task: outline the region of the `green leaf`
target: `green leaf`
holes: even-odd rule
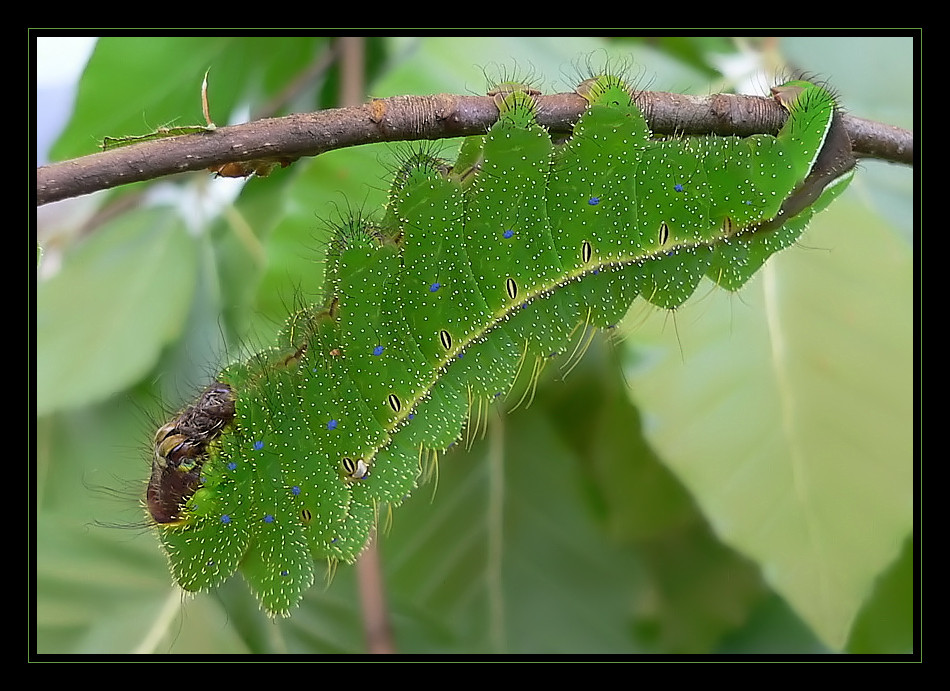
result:
[[[51,160],[60,160],[96,152],[103,137],[121,137],[147,134],[162,126],[206,125],[202,113],[201,86],[205,74],[210,67],[208,92],[211,118],[219,125],[231,124],[232,115],[251,97],[258,106],[305,68],[328,39],[320,37],[223,37],[180,36],[157,38],[125,37],[104,37],[99,39],[79,85],[73,118],[50,152]]]
[[[39,282],[37,293],[37,415],[95,402],[122,390],[139,380],[155,365],[162,347],[180,337],[195,287],[197,259],[196,245],[173,208],[154,208],[120,216],[100,230],[64,258],[64,265],[54,277]]]
[[[665,461],[690,490],[720,537],[759,563],[766,578],[830,647],[841,650],[877,576],[895,559],[913,524],[913,506],[912,297],[912,264],[909,250],[885,225],[853,203],[843,200],[817,218],[799,246],[773,258],[751,285],[734,297],[716,291],[671,315],[653,312],[636,330],[636,340],[653,339],[654,347],[630,346],[641,362],[627,367],[631,396],[646,413],[648,438]]]

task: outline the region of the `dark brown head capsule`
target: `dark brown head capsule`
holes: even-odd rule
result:
[[[235,417],[235,400],[233,392],[228,385],[216,382],[202,393],[195,404],[187,407],[172,420],[158,429],[153,440],[152,470],[146,493],[146,504],[150,515],[155,522],[161,524],[174,523],[181,519],[182,508],[198,487],[202,465],[207,457],[207,445],[219,436]]]

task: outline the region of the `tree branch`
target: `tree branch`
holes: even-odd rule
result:
[[[36,179],[37,206],[97,191],[186,171],[216,169],[227,163],[262,160],[286,165],[304,156],[314,156],[335,149],[377,142],[431,140],[483,134],[497,118],[498,111],[490,97],[441,94],[425,96],[399,96],[372,100],[364,105],[265,119],[193,134],[148,141],[37,168]],[[771,98],[729,95],[694,96],[657,92],[640,92],[636,99],[655,133],[665,135],[676,133],[748,136],[757,133],[777,133],[786,118],[786,112]],[[856,156],[873,157],[898,163],[913,165],[913,132],[847,115],[843,116]],[[571,92],[537,97],[539,122],[553,131],[568,133],[586,106],[584,99]]]

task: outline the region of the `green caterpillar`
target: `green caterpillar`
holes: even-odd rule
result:
[[[423,151],[407,156],[392,183],[385,215],[378,224],[356,218],[340,229],[327,254],[324,303],[293,313],[272,348],[226,368],[199,399],[158,431],[146,503],[177,583],[188,592],[214,588],[239,569],[268,614],[286,616],[314,581],[314,559],[352,562],[367,543],[381,504],[399,505],[414,489],[425,457],[451,447],[489,404],[510,391],[518,379],[532,381],[554,354],[568,350],[580,327],[608,328],[618,321],[638,294],[659,307],[673,310],[691,295],[704,274],[731,291],[740,288],[771,254],[795,242],[811,218],[841,192],[854,174],[849,140],[838,123],[833,95],[820,86],[794,80],[772,90],[790,116],[777,137],[654,139],[628,88],[619,77],[603,76],[583,82],[577,89],[589,104],[568,141],[557,145],[535,119],[534,93],[510,84],[492,91],[501,116],[486,135],[465,139],[454,166]]]

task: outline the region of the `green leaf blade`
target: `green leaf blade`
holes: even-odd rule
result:
[[[912,270],[909,254],[881,225],[845,203],[822,214],[805,240],[812,247],[866,247],[860,261],[836,250],[789,250],[766,267],[741,294],[742,304],[716,292],[697,305],[701,320],[692,313],[677,314],[677,330],[682,342],[684,365],[674,344],[654,366],[628,372],[633,398],[652,415],[648,436],[667,463],[690,490],[721,537],[758,562],[768,580],[829,646],[840,650],[876,576],[895,558],[913,523],[911,321],[903,306],[909,301]],[[656,333],[657,321],[637,335]]]
[[[178,338],[185,324],[197,280],[198,247],[173,208],[150,209],[120,217],[102,229],[72,255],[66,257],[62,271],[48,280],[41,280],[37,288],[37,415],[99,401],[139,381],[156,363],[163,347]]]

